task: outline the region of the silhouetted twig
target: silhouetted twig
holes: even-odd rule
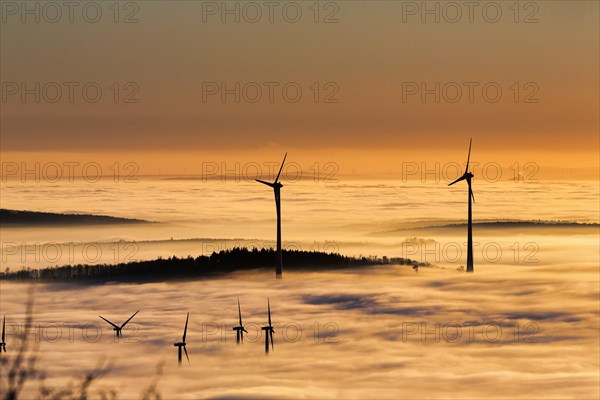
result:
[[[163,398],[157,388],[158,387],[158,383],[163,373],[163,368],[165,363],[166,362],[162,361],[157,364],[155,374],[152,379],[150,384],[142,393],[142,400],[160,400]]]

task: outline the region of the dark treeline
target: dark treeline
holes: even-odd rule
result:
[[[43,212],[25,211],[4,209],[0,209],[0,223],[3,225],[80,225],[106,224],[140,224],[149,222],[142,220],[101,215],[83,214],[67,214]]]
[[[70,281],[97,281],[101,282],[116,281],[158,281],[172,279],[182,279],[200,277],[221,274],[237,271],[261,268],[272,268],[275,258],[275,249],[262,249],[232,248],[234,249],[214,252],[209,256],[204,256],[180,258],[174,256],[169,258],[116,264],[80,265],[71,265],[38,269],[24,268],[18,271],[7,271],[0,273],[0,279],[7,280]],[[408,259],[401,258],[355,257],[349,257],[334,253],[292,250],[283,250],[284,265],[287,270],[322,270],[363,266],[393,264],[412,265],[415,269],[419,266],[427,265]]]

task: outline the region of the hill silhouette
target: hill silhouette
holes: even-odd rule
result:
[[[105,264],[91,265],[87,264],[71,265],[38,269],[24,268],[17,271],[6,270],[0,274],[0,280],[58,281],[63,282],[73,281],[120,282],[160,281],[178,279],[189,279],[219,275],[237,271],[273,268],[275,257],[275,249],[261,249],[233,248],[233,249],[214,252],[209,256],[179,258],[174,256],[170,258],[114,264]],[[333,253],[293,250],[283,250],[285,270],[323,271],[334,269],[364,266],[393,264],[410,265],[416,268],[429,265],[405,258],[351,257]]]
[[[151,223],[145,220],[98,215],[88,214],[70,214],[56,213],[0,209],[0,224],[3,226],[40,226],[63,225],[89,225],[112,224],[132,224]]]

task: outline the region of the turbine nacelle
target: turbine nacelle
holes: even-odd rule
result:
[[[465,172],[462,176],[458,178],[454,181],[448,184],[448,186],[451,186],[458,182],[462,181],[463,180],[467,180],[468,184],[474,176],[473,173],[469,172]]]
[[[284,185],[279,182],[274,182],[272,183],[257,179],[256,180],[256,181],[263,184],[273,188],[273,189],[278,190],[282,188],[283,186]]]

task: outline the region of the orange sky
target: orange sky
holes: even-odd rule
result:
[[[219,16],[203,14],[201,2],[140,2],[135,24],[113,23],[112,10],[104,9],[104,17],[96,24],[86,23],[76,11],[73,24],[63,19],[57,23],[22,21],[19,14],[3,16],[1,42],[2,106],[0,127],[3,162],[33,162],[42,160],[115,162],[124,160],[138,162],[143,173],[199,173],[198,162],[277,161],[286,150],[305,166],[317,162],[337,162],[343,172],[379,173],[397,171],[399,162],[463,162],[469,136],[474,138],[474,157],[507,165],[535,161],[548,176],[588,178],[598,175],[598,86],[599,10],[597,2],[536,2],[538,9],[526,9],[522,2],[518,20],[532,14],[538,23],[514,23],[515,15],[507,3],[502,3],[502,16],[497,23],[486,22],[481,11],[474,11],[472,24],[465,16],[454,24],[443,20],[451,10],[441,11],[439,23],[406,13],[406,2],[338,2],[336,9],[321,10],[320,20],[333,11],[338,23],[315,23],[308,3],[299,3],[304,15],[298,23],[289,23],[276,11],[273,23],[223,22]],[[96,104],[84,98],[81,88],[90,82],[102,89],[102,96]],[[219,85],[234,88],[240,82],[240,103],[228,94],[222,102]],[[297,103],[289,102],[280,88],[286,86],[303,90]],[[34,88],[39,81],[40,102],[36,103],[34,93],[23,97],[22,88]],[[439,103],[432,94],[421,97],[423,87],[433,89],[439,81]],[[70,102],[66,82],[75,82],[74,97]],[[51,102],[55,93],[54,81],[62,90],[59,101]],[[267,82],[276,82],[270,102]],[[256,87],[261,88],[262,98],[253,103]],[[497,102],[492,101],[496,88],[503,90]],[[138,103],[122,103],[128,93]],[[323,102],[328,93],[336,103]],[[457,87],[463,93],[454,103]],[[212,95],[206,90],[216,88],[220,91]],[[473,100],[469,99],[469,87],[473,87]],[[319,98],[315,103],[316,81]]]

